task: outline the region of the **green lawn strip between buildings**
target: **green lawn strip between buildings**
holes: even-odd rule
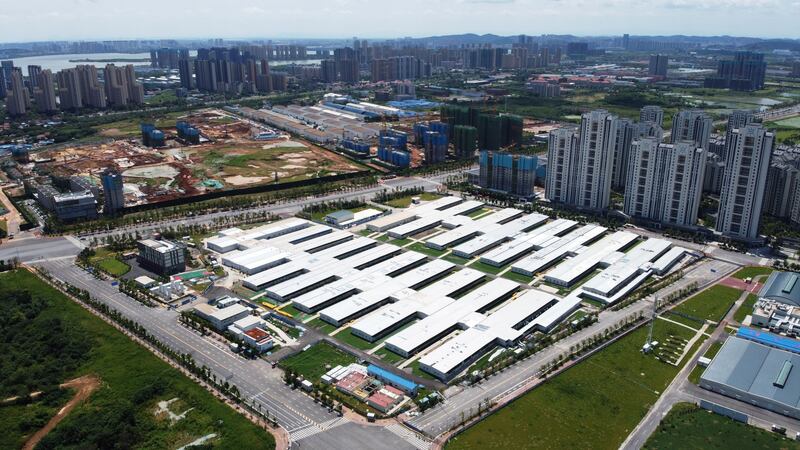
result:
[[[800,449],[800,443],[774,433],[769,432],[702,409],[693,404],[687,403],[677,403],[671,410],[645,444],[644,449],[672,450],[701,449],[706,450],[749,449],[753,450],[762,449]]]
[[[745,300],[736,311],[733,317],[736,321],[740,323],[745,320],[746,316],[752,313],[755,304],[759,298],[756,294],[749,294]]]
[[[524,448],[531,449],[591,448],[596,449],[616,449],[639,422],[681,368],[657,361],[654,356],[640,353],[648,332],[647,327],[641,327],[593,356],[553,378],[453,439],[447,445],[447,450]],[[657,320],[653,338],[664,343],[669,333],[689,340],[693,332],[681,326]]]
[[[97,375],[101,381],[101,387],[73,411],[40,442],[39,448],[101,448],[113,446],[143,448],[178,448],[212,432],[218,435],[207,443],[220,448],[274,448],[275,444],[271,435],[257,427],[172,367],[28,272],[19,271],[0,274],[0,297],[7,296],[15,288],[29,291],[35,300],[49,303],[35,320],[61,320],[62,326],[81,328],[89,337],[90,351],[78,369],[59,382],[85,375]],[[185,419],[172,423],[163,417],[154,417],[156,402],[179,398],[170,409],[179,413],[191,408]],[[0,407],[0,424],[10,424],[9,416],[18,416],[19,408]],[[10,439],[10,429],[4,428],[2,440]],[[54,328],[53,341],[46,344],[51,345],[59,338],[59,331]],[[43,348],[31,342],[31,348]],[[0,443],[0,447],[7,448],[6,443]]]
[[[280,364],[283,368],[293,370],[308,380],[314,383],[318,383],[321,376],[325,374],[328,370],[326,366],[334,367],[338,365],[346,365],[356,362],[355,357],[324,342],[319,342],[306,350],[283,359]]]
[[[698,365],[693,368],[688,377],[689,381],[695,384],[699,384],[700,378],[705,369],[704,367]],[[722,347],[722,343],[718,342],[713,342],[709,347],[704,356],[711,359],[715,356]]]
[[[750,266],[752,267],[745,267],[739,270],[732,275],[732,277],[743,280],[747,278],[753,278],[760,275],[768,275],[772,273],[774,269],[767,267]]]

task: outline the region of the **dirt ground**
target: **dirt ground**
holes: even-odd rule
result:
[[[42,428],[29,438],[23,447],[23,450],[31,450],[59,423],[73,410],[96,390],[100,387],[100,379],[92,375],[88,375],[65,382],[59,386],[63,389],[78,389],[73,398]]]
[[[240,121],[221,111],[213,109],[196,112],[180,118],[200,130],[202,138],[200,144],[190,145],[178,138],[174,119],[155,121],[166,136],[165,147],[149,148],[142,145],[141,137],[130,132],[139,124],[126,124],[124,130],[113,127],[101,131],[110,138],[127,133],[127,137],[101,144],[84,144],[42,152],[37,155],[36,172],[66,177],[77,175],[92,178],[98,186],[103,169],[113,168],[123,173],[126,186],[126,204],[152,203],[200,194],[219,189],[230,189],[267,183],[293,181],[316,177],[358,171],[360,167],[347,158],[300,139],[257,140],[253,137],[262,130],[244,121]]]

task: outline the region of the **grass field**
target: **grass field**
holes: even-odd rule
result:
[[[297,354],[287,357],[280,362],[281,366],[286,369],[291,369],[310,381],[316,383],[327,371],[326,364],[333,368],[337,365],[347,365],[356,361],[355,357],[340,350],[325,342],[319,342],[308,349]]]
[[[411,195],[394,199],[388,201],[384,203],[387,205],[396,208],[408,208],[411,204],[413,197],[419,197],[423,201],[430,201],[439,199],[441,197],[437,194],[428,192],[424,192],[417,195]]]
[[[474,263],[470,264],[468,267],[472,269],[478,270],[492,275],[496,275],[508,267],[502,266],[504,267],[498,267],[488,264],[484,263],[479,260]]]
[[[699,449],[709,450],[716,449],[724,450],[731,449],[800,449],[800,443],[773,433],[709,412],[689,403],[677,403],[671,410],[645,444],[644,449],[672,450]]]
[[[739,270],[732,275],[732,277],[743,280],[747,278],[751,278],[762,275],[768,275],[772,273],[774,269],[766,267],[761,267],[754,266],[750,267],[745,267]]]
[[[687,314],[700,319],[715,321],[719,321],[730,307],[741,295],[741,291],[727,286],[720,285],[716,285],[690,298],[672,310],[673,311]]]
[[[458,256],[452,253],[451,253],[442,257],[441,259],[457,264],[462,264],[462,265],[467,263],[471,260]]]
[[[324,334],[329,334],[337,329],[337,327],[328,323],[324,321],[319,318],[316,318],[306,323],[305,322],[305,326],[309,326],[314,328],[321,332],[326,333]]]
[[[374,355],[380,357],[382,361],[383,361],[389,364],[395,365],[407,359],[391,351],[384,347],[372,353]]]
[[[367,350],[371,349],[377,345],[377,343],[368,341],[352,333],[350,327],[344,329],[339,332],[334,336],[337,340],[352,346],[353,347],[362,350]]]
[[[534,279],[532,277],[511,271],[509,271],[502,275],[502,277],[524,284],[528,284]]]
[[[98,318],[94,316],[28,272],[20,270],[12,273],[0,274],[0,297],[12,288],[28,289],[38,300],[48,302],[48,307],[42,314],[44,319],[59,318],[65,323],[85,330],[92,338],[88,359],[68,379],[92,373],[101,379],[102,386],[73,411],[43,441],[38,448],[176,448],[210,433],[217,433],[218,437],[207,443],[219,448],[275,448],[272,436],[255,426],[176,370]],[[153,415],[156,402],[178,397],[181,411],[192,408],[184,420],[172,424],[168,421]],[[0,424],[8,424],[20,414],[19,409],[2,407],[0,411]],[[12,432],[3,425],[4,433],[0,433],[0,447],[9,449]],[[48,410],[40,409],[39,413],[46,414]]]
[[[745,319],[747,315],[752,313],[754,305],[758,300],[758,296],[754,294],[749,294],[745,300],[740,306],[734,314],[733,319],[741,323]]]
[[[425,244],[418,242],[417,242],[406,247],[409,250],[415,251],[432,257],[437,258],[441,257],[447,251],[438,250],[427,247]]]
[[[793,128],[797,128],[800,129],[800,117],[794,117],[785,119],[774,122],[777,125],[781,127]]]
[[[115,277],[119,277],[128,273],[131,269],[129,265],[113,257],[109,257],[97,261],[98,266],[103,270]]]
[[[651,355],[641,354],[640,349],[647,336],[647,327],[642,327],[583,362],[550,380],[448,442],[447,450],[479,449],[616,449],[641,419],[681,368],[660,362]],[[657,321],[654,330],[654,339],[664,342],[669,333],[689,339],[693,333],[679,325]]]
[[[466,215],[471,218],[475,218],[479,216],[488,215],[494,212],[492,209],[483,207],[485,208],[480,208],[467,214]]]
[[[688,377],[689,381],[695,384],[699,384],[700,378],[705,369],[704,367],[698,365],[693,368]],[[718,352],[722,346],[722,342],[713,342],[703,356],[713,359],[713,358]]]

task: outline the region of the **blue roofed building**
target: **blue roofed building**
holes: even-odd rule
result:
[[[800,354],[800,341],[769,332],[746,327],[739,327],[737,334],[738,337],[782,350]]]
[[[368,366],[368,374],[386,383],[403,391],[412,396],[416,395],[419,385],[410,380],[407,379],[388,371],[376,365],[372,364]]]

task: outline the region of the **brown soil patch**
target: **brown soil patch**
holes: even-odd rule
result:
[[[41,440],[45,436],[74,409],[100,387],[100,379],[93,375],[88,375],[65,382],[59,386],[63,389],[71,388],[78,389],[73,398],[42,428],[29,438],[23,447],[23,450],[32,450]]]

